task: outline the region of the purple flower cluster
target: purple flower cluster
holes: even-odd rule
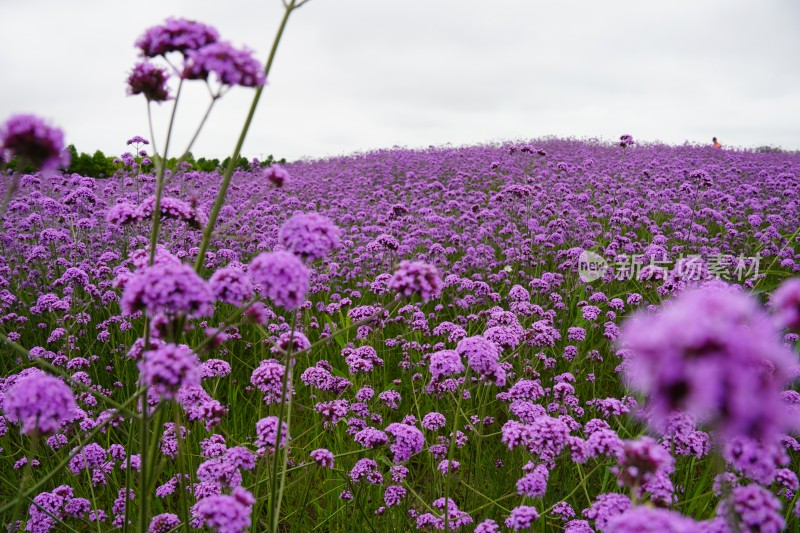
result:
[[[64,136],[61,130],[51,126],[38,117],[33,115],[22,114],[13,116],[0,126],[0,155],[10,158],[11,155],[24,159],[40,170],[54,170],[58,165],[69,165],[68,154],[65,156]]]
[[[286,249],[307,261],[313,261],[323,258],[340,245],[341,230],[327,218],[317,213],[296,213],[285,222],[281,227],[278,234],[279,241]]]
[[[724,288],[712,287],[687,291],[658,314],[634,318],[623,326],[622,344],[628,351],[625,371],[630,384],[637,389],[650,395],[653,422],[662,425],[673,411],[680,411],[696,417],[698,421],[714,424],[723,435],[730,437],[741,435],[769,441],[790,425],[790,413],[779,395],[790,379],[794,356],[781,345],[771,321],[750,298]]]
[[[13,424],[20,424],[22,433],[28,435],[36,434],[47,435],[56,431],[73,417],[77,406],[72,390],[61,379],[39,372],[33,372],[19,379],[5,391],[4,396],[0,404],[7,420]]]

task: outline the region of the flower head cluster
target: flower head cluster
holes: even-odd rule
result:
[[[317,213],[296,213],[281,226],[278,235],[279,240],[284,247],[306,261],[313,261],[323,258],[333,250],[339,247],[341,231],[331,220]]]
[[[228,43],[224,42],[215,42],[194,50],[187,50],[186,55],[186,60],[182,74],[183,79],[198,80],[196,79],[207,80],[210,74],[214,74],[218,82],[223,85],[250,87],[262,87],[266,80],[261,64],[254,58],[250,50],[238,50]]]
[[[214,298],[208,285],[189,265],[170,261],[165,261],[140,270],[127,282],[120,302],[123,312],[129,315],[141,310],[145,311],[149,316],[164,314],[170,315],[183,314],[193,318],[212,315]]]
[[[169,73],[163,68],[146,61],[135,64],[127,80],[129,95],[135,95],[142,94],[148,101],[159,102],[169,100],[170,96],[168,87]]]
[[[196,528],[207,527],[218,533],[242,533],[250,527],[252,507],[256,500],[250,492],[241,487],[235,487],[230,495],[212,495],[199,500],[191,509],[192,519],[192,526]]]
[[[201,378],[201,366],[196,354],[186,345],[167,344],[157,349],[145,352],[142,358],[138,363],[141,384],[148,386],[161,397],[167,399],[173,398],[182,387],[198,386]]]
[[[460,340],[455,350],[462,356],[466,358],[468,364],[472,371],[482,378],[499,386],[505,385],[506,374],[505,370],[499,363],[500,349],[498,345],[492,341],[481,336],[474,336]]]
[[[394,443],[389,447],[394,455],[394,462],[399,463],[407,462],[413,455],[422,451],[425,443],[424,436],[418,428],[406,424],[398,423],[393,423],[386,427],[385,432],[394,438]]]
[[[50,126],[37,116],[25,114],[11,116],[0,128],[0,155],[12,155],[25,160],[37,168],[43,170],[51,170],[60,165],[69,165],[68,155],[65,151],[63,133],[60,129]]]
[[[57,378],[40,372],[35,372],[19,379],[5,392],[5,397],[2,402],[3,411],[8,421],[12,423],[21,425],[21,432],[26,435],[39,434],[45,435],[50,434],[58,430],[60,426],[71,419],[77,406],[72,391],[64,382]]]
[[[309,288],[310,278],[310,271],[297,256],[289,252],[280,251],[263,253],[255,257],[250,263],[249,272],[254,281],[261,285],[262,294],[268,298],[276,305],[289,309],[293,309],[299,306],[305,299],[305,295]]]
[[[255,442],[258,446],[262,446],[274,450],[277,441],[279,447],[284,447],[288,436],[288,430],[285,422],[281,422],[280,431],[280,440],[278,441],[278,436],[277,432],[278,424],[278,418],[274,416],[269,416],[259,420],[256,424],[256,432],[257,438]]]
[[[136,47],[140,49],[142,56],[149,57],[164,56],[171,52],[178,52],[185,54],[190,51],[195,50],[219,40],[219,34],[214,28],[192,20],[169,18],[162,24],[148,28],[136,42]]]
[[[694,416],[698,421],[713,423],[725,437],[743,435],[769,440],[786,428],[789,414],[780,394],[790,379],[793,357],[780,343],[771,321],[750,298],[723,288],[712,287],[690,290],[681,295],[659,313],[632,319],[623,326],[622,344],[628,351],[625,369],[630,385],[650,396],[653,422],[657,425],[665,423],[672,412],[679,411]]]
[[[437,270],[434,266],[426,263],[414,261],[401,261],[399,266],[389,281],[388,286],[400,295],[408,297],[416,293],[425,301],[438,297],[441,292],[442,286],[441,279]]]

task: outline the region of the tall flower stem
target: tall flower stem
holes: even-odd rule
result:
[[[215,224],[225,200],[227,191],[238,159],[263,91],[263,86],[257,88],[246,119],[227,167],[214,204],[211,211],[203,236],[195,264],[195,270],[199,271],[203,264],[204,258],[212,237]],[[266,77],[268,78],[279,44],[292,11],[298,7],[296,0],[292,0],[288,3],[284,3],[285,8],[283,17],[272,45],[264,71]]]
[[[285,351],[286,364],[282,381],[281,400],[279,406],[272,470],[270,474],[271,487],[269,499],[270,505],[270,524],[272,533],[278,532],[281,498],[278,487],[279,465],[281,469],[281,478],[285,479],[287,453],[281,454],[280,446],[284,413],[286,405],[289,404],[290,412],[289,388],[291,381],[293,350],[297,319],[297,314],[295,313],[292,325],[291,334],[288,347]],[[289,425],[289,419],[287,415],[287,441],[285,445],[288,449]],[[280,492],[282,493],[282,486]]]
[[[166,138],[163,155],[157,169],[155,202],[153,214],[153,223],[150,244],[151,245],[149,264],[154,264],[156,248],[160,226],[160,215],[161,201],[164,185],[164,177],[169,148],[178,104],[183,84],[183,78],[179,83],[176,96],[171,115]]]
[[[453,427],[450,441],[448,449],[448,458],[446,478],[444,487],[445,491],[444,512],[444,524],[446,532],[450,531],[449,508],[450,484],[455,447],[455,443],[458,427],[459,416],[461,409],[461,405],[464,395],[465,390],[469,385],[471,367],[467,367],[464,379],[464,385],[458,390],[458,395],[455,412],[454,411]]]

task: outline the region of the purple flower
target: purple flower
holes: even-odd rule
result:
[[[701,531],[697,523],[693,520],[675,511],[639,505],[619,515],[612,517],[604,527],[603,533],[692,533]]]
[[[65,166],[69,164],[68,153],[64,151],[64,143],[63,132],[59,129],[48,125],[41,119],[33,115],[22,114],[11,116],[0,128],[0,154],[8,157],[12,155],[27,161],[38,169],[46,171],[52,170],[61,165]]]
[[[589,508],[583,510],[583,515],[590,520],[594,520],[596,525],[599,530],[603,530],[609,521],[616,516],[620,515],[630,509],[632,505],[631,501],[626,495],[615,493],[604,493],[599,495]]]
[[[129,315],[143,309],[151,317],[162,313],[170,315],[182,313],[193,318],[212,315],[214,298],[208,285],[190,266],[178,262],[165,261],[140,270],[127,281],[120,303],[123,312]]]
[[[774,311],[780,328],[800,330],[800,278],[790,278],[778,287],[771,296],[770,300],[770,304]]]
[[[506,373],[502,366],[499,363],[500,350],[499,346],[492,341],[481,336],[474,336],[460,340],[455,350],[463,357],[465,357],[470,368],[483,379],[499,386],[505,385]]]
[[[128,86],[127,90],[129,95],[136,95],[140,94],[144,95],[147,101],[162,102],[170,99],[169,88],[167,84],[169,78],[169,74],[164,68],[154,65],[149,62],[139,62],[134,67],[128,77],[127,82]]]
[[[389,438],[385,432],[372,427],[368,427],[358,432],[354,436],[354,441],[363,446],[363,447],[372,449],[386,444],[389,442]]]
[[[278,438],[277,432],[278,422],[278,418],[274,416],[269,416],[259,420],[256,424],[256,430],[257,438],[255,442],[258,446],[262,446],[272,450],[274,449]],[[277,447],[284,447],[288,436],[288,429],[285,422],[281,422],[280,440]]]
[[[515,531],[529,529],[539,517],[539,515],[535,507],[531,506],[519,506],[512,509],[511,513],[505,521],[505,525],[509,528]]]
[[[391,507],[399,504],[404,497],[406,496],[407,492],[403,486],[399,485],[389,485],[384,492],[384,501],[387,507]]]
[[[645,436],[637,440],[624,441],[623,447],[618,453],[617,458],[619,462],[619,466],[612,469],[616,476],[620,485],[630,488],[637,488],[647,483],[659,472],[671,473],[674,469],[674,460],[670,453],[661,446],[654,439]]]
[[[255,257],[250,263],[249,272],[254,281],[260,284],[263,294],[276,305],[289,309],[294,309],[304,302],[306,293],[309,289],[310,277],[310,271],[296,255],[283,251],[273,252],[263,253]]]
[[[627,147],[635,144],[635,142],[632,136],[628,134],[624,134],[620,136],[620,140],[619,144],[622,148],[626,148]]]
[[[393,423],[386,427],[385,432],[394,438],[394,443],[389,447],[394,455],[393,459],[395,463],[403,463],[408,461],[414,454],[419,453],[423,449],[425,442],[423,434],[418,428],[404,424],[398,423]]]
[[[737,531],[741,530],[756,531],[763,533],[777,533],[783,530],[785,523],[781,510],[782,506],[780,500],[768,490],[756,484],[733,488],[729,497],[721,501],[717,509],[717,516],[726,517],[731,521],[731,526]]]
[[[430,412],[424,416],[421,424],[423,428],[432,431],[437,431],[446,425],[446,417],[440,413],[436,412]]]
[[[320,466],[331,469],[334,467],[334,456],[329,450],[324,448],[313,450],[310,454],[311,459],[313,460]]]
[[[230,266],[215,271],[209,280],[209,286],[214,297],[218,301],[236,306],[240,306],[253,296],[254,291],[250,277],[240,269],[235,267]]]
[[[290,178],[288,171],[282,166],[277,164],[273,164],[266,168],[264,172],[264,176],[272,183],[277,187],[282,187]]]
[[[201,370],[199,360],[194,352],[186,345],[167,344],[157,349],[145,352],[141,360],[137,363],[140,373],[140,382],[150,387],[156,394],[165,399],[172,399],[182,387],[196,386],[200,384]]]
[[[340,245],[341,230],[326,217],[314,212],[306,214],[298,212],[288,219],[281,227],[278,234],[278,239],[284,247],[306,261],[313,261],[323,258]]]
[[[218,533],[241,533],[251,526],[251,518],[252,506],[255,501],[251,493],[241,487],[235,487],[231,495],[217,495],[209,496],[198,501],[191,509],[192,519],[192,526],[196,528],[207,527]]]
[[[519,494],[533,498],[540,498],[544,496],[547,488],[547,483],[549,475],[549,471],[545,465],[541,464],[534,467],[529,462],[528,469],[528,473],[517,481],[516,486]]]
[[[153,517],[148,528],[148,533],[168,533],[180,525],[180,520],[177,515],[170,513],[163,513]]]
[[[650,395],[652,421],[656,427],[663,425],[674,411],[687,413],[701,422],[708,422],[718,427],[724,438],[740,435],[769,440],[789,425],[790,413],[779,395],[790,379],[794,356],[780,344],[778,335],[769,318],[749,297],[724,288],[711,287],[686,291],[658,313],[631,319],[623,325],[622,345],[627,349],[625,373],[631,386]]]
[[[199,79],[208,80],[209,74],[214,73],[219,83],[230,86],[257,87],[264,86],[266,79],[261,64],[254,58],[251,50],[239,50],[225,42],[214,42],[195,50],[187,50],[186,55],[186,60],[182,74],[182,78],[193,80]]]
[[[401,261],[399,266],[388,283],[389,288],[406,297],[417,294],[425,301],[438,297],[441,292],[442,284],[439,274],[435,267],[427,263],[419,262]]]
[[[464,371],[464,366],[462,362],[459,353],[454,350],[443,350],[430,354],[429,359],[429,368],[433,381],[438,381],[448,376],[462,374]]]
[[[68,422],[72,417],[77,406],[71,389],[58,378],[37,371],[17,380],[5,393],[5,397],[2,402],[3,411],[8,421],[12,423],[21,425],[21,433],[28,435],[36,433],[44,435],[57,431],[62,424]]]
[[[168,53],[176,51],[185,54],[189,51],[198,49],[204,46],[218,41],[219,35],[214,28],[201,23],[185,19],[168,18],[163,24],[148,28],[145,32],[136,42],[136,47],[140,49],[143,56],[148,57],[164,56]]]
[[[253,372],[251,376],[251,383],[264,393],[264,400],[266,404],[277,403],[282,401],[281,395],[282,391],[283,379],[285,371],[285,366],[273,358],[261,361],[259,365]],[[287,396],[292,394],[291,386],[287,385]]]

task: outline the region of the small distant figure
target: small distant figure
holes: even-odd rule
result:
[[[715,149],[721,149],[722,147],[721,143],[720,143],[716,137],[713,137],[712,140],[712,147]]]

